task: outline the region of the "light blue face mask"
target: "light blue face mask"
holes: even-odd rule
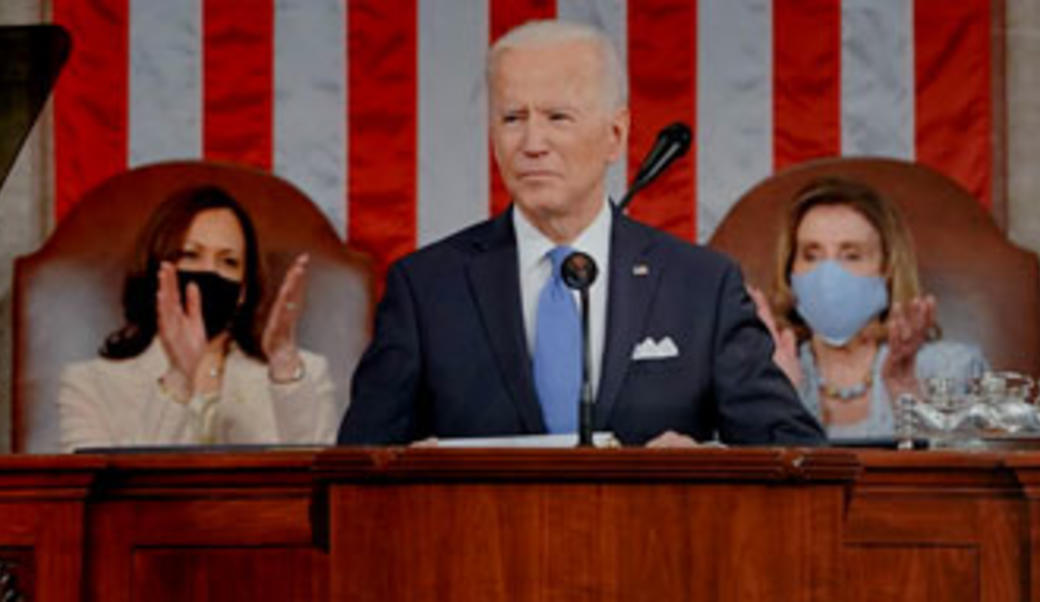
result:
[[[843,346],[871,320],[888,306],[888,294],[884,278],[877,276],[861,276],[851,273],[834,260],[824,260],[807,273],[791,275],[791,283],[796,299],[796,309],[815,333],[831,346]]]

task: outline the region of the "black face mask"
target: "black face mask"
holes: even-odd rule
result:
[[[202,314],[207,338],[212,339],[226,329],[231,322],[237,310],[242,283],[227,279],[212,271],[187,271],[181,270],[177,272],[180,291],[183,304],[187,308],[187,287],[189,283],[195,283],[200,293]]]

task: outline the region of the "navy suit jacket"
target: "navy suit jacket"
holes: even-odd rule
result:
[[[772,358],[773,343],[745,290],[740,272],[733,260],[638,223],[615,211],[611,235],[606,338],[594,415],[595,430],[611,430],[625,444],[642,443],[670,428],[703,441],[718,435],[724,442],[754,444],[822,444],[824,435]],[[431,436],[454,437],[544,433],[546,429],[535,392],[522,315],[517,253],[511,210],[401,259],[388,272],[385,294],[377,310],[374,337],[352,380],[352,402],[339,431],[339,444],[405,443]],[[671,336],[680,354],[664,360],[632,361],[633,348],[649,336],[655,341]]]

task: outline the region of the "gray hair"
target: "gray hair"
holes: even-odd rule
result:
[[[601,57],[603,70],[601,79],[603,87],[603,99],[608,108],[616,109],[627,105],[627,77],[618,53],[611,39],[601,29],[583,23],[558,20],[532,20],[512,29],[495,41],[488,52],[486,67],[486,77],[489,88],[493,79],[495,65],[500,55],[506,50],[521,47],[527,47],[579,41],[590,42],[597,48]]]

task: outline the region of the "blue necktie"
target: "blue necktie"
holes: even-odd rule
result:
[[[573,250],[565,246],[558,246],[547,252],[552,264],[552,274],[540,293],[537,309],[533,369],[536,392],[542,408],[547,428],[550,433],[576,432],[578,406],[581,383],[581,334],[579,313],[571,291],[567,288],[560,275],[560,265]]]

